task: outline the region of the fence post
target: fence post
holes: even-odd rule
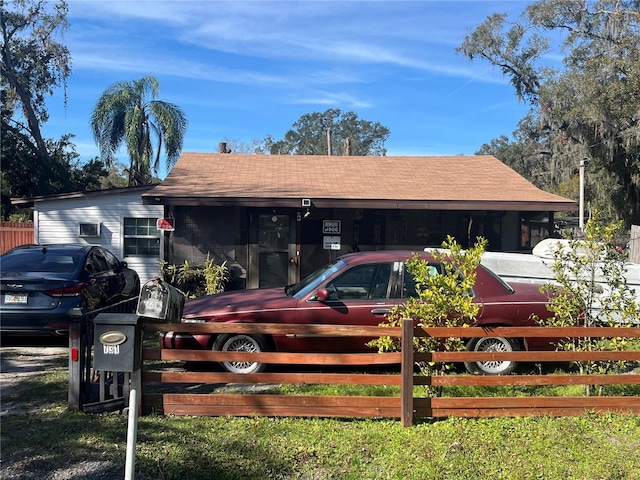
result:
[[[413,378],[414,372],[413,348],[414,326],[412,319],[402,319],[401,349],[401,418],[403,427],[409,427],[413,425],[414,410],[413,405]]]

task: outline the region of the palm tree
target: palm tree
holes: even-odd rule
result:
[[[114,159],[114,154],[124,141],[130,158],[129,185],[140,185],[150,183],[152,179],[151,170],[157,175],[160,159],[160,152],[164,144],[167,171],[173,166],[181,153],[185,131],[188,123],[184,114],[178,106],[158,99],[159,83],[154,76],[146,76],[141,79],[129,82],[118,82],[107,88],[98,100],[92,113],[91,128],[102,157],[108,167]]]

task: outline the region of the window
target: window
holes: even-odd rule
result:
[[[386,299],[388,295],[388,289],[391,271],[391,264],[370,264],[355,266],[328,284],[327,289],[330,295],[330,299],[353,300]]]
[[[79,237],[100,237],[100,223],[79,223]]]
[[[407,269],[405,264],[404,271],[402,293],[402,298],[407,298],[411,297],[416,298],[420,297],[417,288],[417,283],[415,277]],[[427,273],[432,276],[445,274],[445,269],[443,264],[429,264]],[[467,292],[470,296],[475,297],[473,289]],[[458,275],[459,280],[462,281],[462,275],[460,272]]]
[[[108,269],[111,270],[115,271],[119,269],[121,265],[120,264],[119,260],[110,252],[106,250],[101,250],[101,254],[103,255],[107,265]]]
[[[402,294],[402,298],[418,298],[419,296],[416,286],[416,280],[413,274],[409,272],[405,265],[404,269],[404,273]],[[428,267],[427,273],[430,275],[435,275],[442,274],[443,268],[441,264],[433,264]]]
[[[85,268],[91,274],[98,274],[104,272],[108,270],[107,262],[98,250],[94,250],[88,256]]]
[[[153,256],[158,257],[160,254],[160,233],[157,229],[156,224],[156,218],[124,218],[124,256]]]

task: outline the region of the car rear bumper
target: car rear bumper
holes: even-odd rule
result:
[[[0,334],[4,336],[46,336],[63,337],[68,335],[69,328],[68,325],[54,325],[43,328],[30,328],[10,327],[0,326]]]
[[[63,336],[68,334],[69,326],[69,315],[65,314],[52,314],[49,312],[29,312],[28,316],[23,313],[9,313],[5,311],[0,311],[0,334],[5,335],[40,336]]]

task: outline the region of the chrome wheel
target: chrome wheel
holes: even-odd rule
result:
[[[467,350],[478,352],[504,352],[517,351],[521,350],[517,340],[503,337],[483,337],[471,339],[467,344]],[[511,373],[516,367],[516,362],[510,361],[487,361],[483,362],[466,362],[465,367],[469,373],[487,375],[506,375]]]
[[[265,342],[263,337],[240,334],[234,334],[232,335],[222,335],[217,338],[213,346],[213,350],[233,352],[262,352],[265,348]],[[229,372],[234,373],[257,373],[264,370],[265,364],[257,362],[221,362],[220,365]]]

